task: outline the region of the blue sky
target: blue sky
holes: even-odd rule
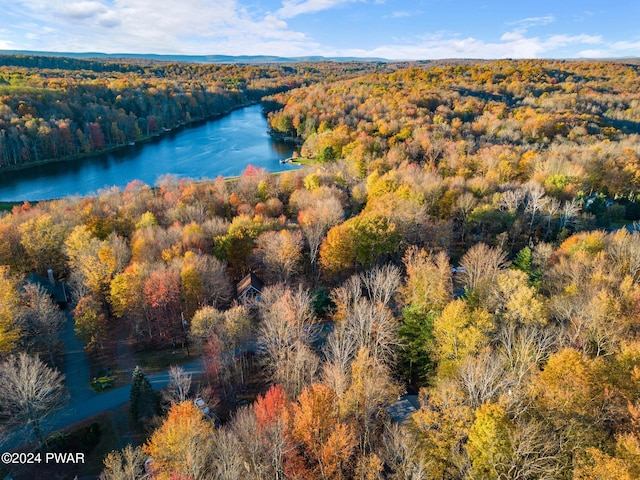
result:
[[[568,58],[640,56],[640,3],[636,0],[529,1],[435,0],[49,0],[0,0],[0,49],[120,53],[265,55],[300,56],[311,55],[377,57],[396,59],[480,58]]]

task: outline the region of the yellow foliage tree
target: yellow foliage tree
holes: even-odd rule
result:
[[[423,249],[412,246],[407,251],[403,259],[406,268],[407,276],[406,284],[402,290],[407,304],[416,304],[422,307],[427,311],[441,311],[452,298],[452,281],[451,270],[448,257],[444,252],[434,255],[430,255]]]
[[[517,270],[508,270],[496,276],[495,283],[491,286],[490,301],[495,312],[502,321],[519,325],[533,325],[540,326],[546,324],[546,309],[541,297],[536,292],[534,288],[528,285],[528,278],[525,272]]]
[[[482,308],[472,309],[465,300],[457,299],[447,305],[440,316],[436,317],[434,321],[433,332],[436,343],[436,350],[438,361],[438,375],[445,377],[453,376],[466,356],[476,354],[487,341],[487,335],[493,328],[493,322],[490,314]]]
[[[202,412],[196,407],[192,401],[186,401],[172,407],[167,417],[163,423],[153,434],[143,449],[153,460],[154,478],[161,480],[170,479],[176,474],[182,478],[202,478],[199,474],[204,467],[202,457],[208,448],[207,444],[210,440],[213,433],[213,424],[203,416]]]
[[[416,436],[419,447],[418,454],[424,462],[427,478],[461,478],[467,460],[462,447],[473,421],[473,410],[463,403],[464,394],[453,381],[444,381],[428,392],[428,396],[422,402],[422,408],[412,415],[410,428]]]
[[[513,454],[513,449],[509,437],[509,430],[511,423],[505,412],[503,407],[497,404],[483,404],[476,412],[476,418],[470,430],[466,448],[471,461],[471,477],[478,480],[483,479],[490,480],[509,476],[507,470],[510,458]]]
[[[5,354],[10,352],[14,349],[19,337],[20,331],[16,323],[16,318],[19,307],[19,299],[16,280],[11,277],[8,266],[0,266],[0,354]]]
[[[609,480],[613,479],[620,480],[632,480],[637,477],[630,472],[623,460],[613,457],[595,448],[588,448],[583,457],[577,462],[577,466],[574,470],[573,480]]]

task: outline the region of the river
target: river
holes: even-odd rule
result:
[[[266,120],[259,105],[252,105],[232,112],[218,119],[195,123],[154,138],[148,142],[136,144],[111,153],[76,160],[57,162],[12,172],[0,173],[0,201],[45,200],[77,195],[88,196],[102,189],[114,186],[121,188],[134,179],[140,180],[149,185],[154,185],[157,179],[168,174],[182,178],[200,179],[239,175],[249,164],[271,171],[299,168],[289,164],[280,164],[279,160],[292,156],[292,148],[287,144],[275,140],[270,137]]]

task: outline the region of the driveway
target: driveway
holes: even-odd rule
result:
[[[62,332],[61,339],[64,345],[64,364],[62,373],[65,375],[65,384],[69,394],[72,399],[83,400],[87,400],[98,395],[90,386],[90,368],[89,359],[84,349],[84,343],[76,337],[74,329],[74,319],[68,307],[64,312],[66,320]]]

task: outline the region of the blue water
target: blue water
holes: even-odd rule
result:
[[[200,179],[239,175],[249,164],[271,171],[299,168],[289,164],[280,164],[279,160],[291,156],[292,148],[287,144],[273,140],[268,134],[266,121],[258,104],[234,111],[225,117],[184,127],[156,138],[149,142],[137,144],[112,153],[76,160],[49,164],[18,171],[0,174],[0,201],[41,200],[58,198],[74,195],[86,196],[112,186],[123,187],[132,180],[137,179],[153,186],[159,178],[168,174],[182,178]]]

